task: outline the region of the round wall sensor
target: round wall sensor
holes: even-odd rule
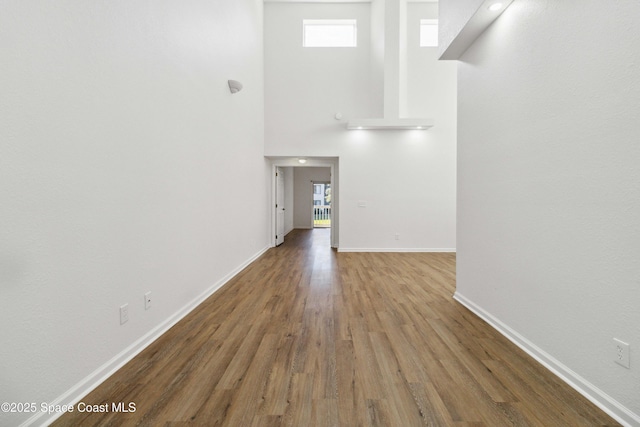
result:
[[[343,117],[342,113],[339,112],[335,114],[335,119],[337,120],[341,120]]]

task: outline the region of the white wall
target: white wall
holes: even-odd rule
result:
[[[589,0],[516,2],[468,49],[459,62],[458,252],[457,295],[569,380],[630,425],[640,425],[640,177],[638,136],[640,132],[640,34],[637,30],[640,8],[637,2],[610,2]],[[614,364],[614,336],[631,344],[631,370]]]
[[[331,169],[326,167],[296,167],[294,170],[294,228],[308,229],[313,228],[312,212],[313,206],[313,191],[312,182],[331,182]]]
[[[8,0],[0,8],[0,48],[3,66],[0,75],[0,226],[0,402],[51,402],[68,392],[63,400],[76,398],[111,367],[128,355],[136,341],[164,326],[193,301],[267,246],[270,231],[266,209],[270,192],[269,169],[263,155],[262,2],[257,0],[158,2],[119,0],[107,2],[61,2]],[[18,425],[31,415],[0,413],[0,425]],[[244,91],[232,96],[226,85],[229,77],[244,82]],[[129,302],[129,323],[119,325],[119,306]],[[142,294],[152,291],[153,307],[145,312]]]
[[[292,4],[270,3],[265,5],[265,153],[271,156],[339,156],[340,209],[339,250],[435,250],[455,248],[455,63],[435,63],[435,48],[419,48],[417,38],[409,43],[408,62],[425,68],[412,71],[408,87],[411,96],[408,105],[410,117],[431,110],[437,126],[428,131],[345,131],[345,119],[382,117],[379,90],[374,90],[372,84],[381,80],[370,67],[377,62],[372,59],[369,22],[371,13],[369,4]],[[358,18],[358,48],[302,48],[301,23],[304,18]],[[437,17],[437,13],[430,4],[410,4],[407,15],[413,19]],[[345,118],[341,122],[334,119],[335,112],[342,112]],[[367,201],[367,207],[358,207],[358,201]],[[395,233],[400,234],[400,240],[394,240]]]

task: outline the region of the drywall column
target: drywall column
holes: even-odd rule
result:
[[[406,0],[385,0],[384,5],[384,102],[383,118],[399,118],[406,114]]]
[[[385,0],[372,0],[371,5],[370,38],[370,61],[371,65],[370,70],[370,104],[375,105],[372,117],[382,117],[384,109],[384,69],[385,47],[385,30],[384,26],[385,8]]]
[[[408,80],[407,75],[407,59],[408,55],[407,50],[407,0],[399,0],[399,15],[400,19],[399,28],[399,38],[398,71],[399,102],[398,113],[400,117],[408,117],[407,112],[408,108],[407,107]]]

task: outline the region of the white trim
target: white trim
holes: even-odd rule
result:
[[[620,403],[562,363],[492,315],[456,291],[453,298],[485,321],[500,333],[552,372],[570,386],[624,426],[640,426],[640,415],[634,413]]]
[[[440,252],[449,253],[455,253],[457,249],[453,248],[344,248],[340,247],[337,252],[377,252],[400,253],[436,253]]]
[[[74,405],[147,347],[172,327],[250,264],[266,252],[270,248],[266,246],[225,276],[155,328],[151,330],[129,346],[50,403],[52,405]],[[40,422],[40,418],[49,415],[45,412],[39,412],[21,424],[20,427],[30,426]],[[40,425],[49,425],[64,413],[63,412],[53,414]]]

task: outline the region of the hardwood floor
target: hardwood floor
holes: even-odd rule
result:
[[[84,399],[86,404],[136,403],[134,413],[67,413],[56,422],[56,426],[126,425],[279,426],[586,426],[619,425],[453,299],[455,283],[455,254],[414,253],[337,253],[329,248],[329,229],[297,230],[289,234],[283,246],[271,249]]]

